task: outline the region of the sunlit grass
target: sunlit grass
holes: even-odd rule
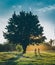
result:
[[[19,52],[0,52],[0,62],[4,62],[11,58],[15,57],[18,53]]]
[[[24,54],[25,58],[23,58],[23,57],[15,61],[18,62],[21,64],[24,63],[22,64],[28,63],[32,63],[34,65],[50,65],[55,64],[55,52],[42,52],[40,57],[38,54],[36,57],[34,53],[28,53]]]

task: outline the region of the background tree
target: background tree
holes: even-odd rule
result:
[[[11,43],[12,44],[7,43],[5,44],[0,44],[0,51],[10,52],[11,51],[16,51],[16,45]]]
[[[52,47],[53,40],[51,38],[49,42],[50,44]]]
[[[6,27],[7,32],[4,32],[4,36],[6,40],[7,39],[10,43],[15,43],[13,44],[20,43],[22,45],[23,49],[23,53],[25,53],[27,45],[28,45],[33,42],[40,43],[44,41],[46,39],[44,35],[43,37],[43,28],[39,23],[39,21],[37,15],[33,15],[31,12],[27,13],[26,13],[23,11],[21,11],[19,15],[16,15],[15,11],[14,14],[13,13],[12,18],[10,18],[7,26]]]

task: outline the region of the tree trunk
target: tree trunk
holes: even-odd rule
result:
[[[24,47],[23,45],[23,54],[26,53],[26,48],[27,46]]]

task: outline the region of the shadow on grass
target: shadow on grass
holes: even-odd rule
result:
[[[18,58],[12,58],[8,60],[5,62],[5,65],[16,65],[18,64],[14,61]]]
[[[22,54],[18,54],[17,56],[9,59],[4,62],[0,62],[0,65],[17,65],[17,62],[14,62],[22,56],[24,55]]]

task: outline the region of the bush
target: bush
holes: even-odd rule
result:
[[[20,45],[18,45],[17,44],[16,49],[18,52],[22,52],[23,50],[22,46]]]

